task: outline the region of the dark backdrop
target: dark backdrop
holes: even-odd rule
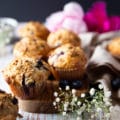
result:
[[[19,21],[36,20],[44,21],[47,16],[51,13],[62,9],[64,4],[68,2],[70,2],[70,0],[0,0],[0,17],[11,17],[15,18]],[[107,2],[107,9],[109,14],[112,15],[120,15],[120,0],[103,0]],[[89,7],[90,7],[92,3],[100,0],[74,0],[80,3],[83,7],[86,12]]]

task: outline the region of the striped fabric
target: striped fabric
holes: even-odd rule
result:
[[[72,114],[68,115],[70,116],[65,116],[65,117],[60,114],[40,114],[30,113],[19,110],[19,113],[24,117],[20,118],[18,116],[17,120],[76,120],[76,116]]]

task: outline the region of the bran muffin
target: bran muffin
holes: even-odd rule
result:
[[[52,48],[55,48],[64,44],[69,43],[70,43],[75,46],[80,46],[80,38],[76,35],[78,34],[76,34],[71,31],[64,29],[59,29],[58,31],[50,33],[47,39],[47,41],[48,45]]]
[[[26,38],[23,38],[15,44],[13,54],[15,55],[13,56],[20,57],[28,57],[37,58],[46,57],[46,56],[50,49],[46,42],[43,40],[39,38],[33,37],[35,38],[28,37],[24,37]]]
[[[16,118],[18,115],[18,106],[17,99],[10,94],[8,94],[0,90],[0,120],[16,120]]]
[[[53,71],[46,62],[40,59],[41,60],[29,59],[25,59],[15,58],[3,71],[3,73],[4,77],[10,88],[13,94],[18,98],[19,102],[19,108],[25,111],[32,112],[51,113],[56,111],[52,105],[52,103],[54,98],[53,93],[57,90],[59,86],[59,82],[57,78],[55,77],[55,73],[53,73]],[[31,110],[31,107],[30,106],[34,106]]]
[[[120,37],[116,37],[118,38],[115,38],[112,40],[111,41],[107,46],[107,50],[114,56],[120,59]]]
[[[49,64],[55,68],[58,73],[60,78],[63,79],[79,79],[84,75],[85,71],[85,66],[87,62],[87,61],[84,51],[79,47],[77,46],[76,48],[74,45],[70,44],[65,44],[59,47],[54,50],[53,50],[49,53],[48,62]]]
[[[46,40],[50,32],[49,31],[43,24],[37,21],[31,21],[27,23],[19,30],[19,36],[22,37],[27,37],[25,36],[31,37],[35,37],[33,36],[37,37],[42,38],[40,39]]]

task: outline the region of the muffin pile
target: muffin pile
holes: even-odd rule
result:
[[[3,70],[3,74],[6,81],[10,87],[13,94],[18,98],[19,102],[19,108],[29,112],[31,112],[52,113],[56,111],[55,110],[52,104],[52,103],[54,99],[53,93],[58,90],[60,86],[63,90],[68,85],[72,88],[76,89],[78,91],[76,95],[80,95],[82,91],[87,91],[88,85],[88,81],[86,75],[86,65],[87,61],[86,56],[82,48],[81,47],[81,41],[79,37],[74,33],[65,29],[61,29],[55,32],[51,33],[50,33],[44,25],[38,22],[36,22],[32,21],[32,22],[25,23],[27,24],[22,28],[21,27],[19,34],[21,38],[22,39],[15,44],[13,54],[14,54],[14,58],[10,64]],[[32,110],[30,106],[34,106],[32,108]]]

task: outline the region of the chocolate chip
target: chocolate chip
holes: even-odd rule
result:
[[[12,102],[14,105],[18,104],[18,100],[14,97],[12,98]]]

